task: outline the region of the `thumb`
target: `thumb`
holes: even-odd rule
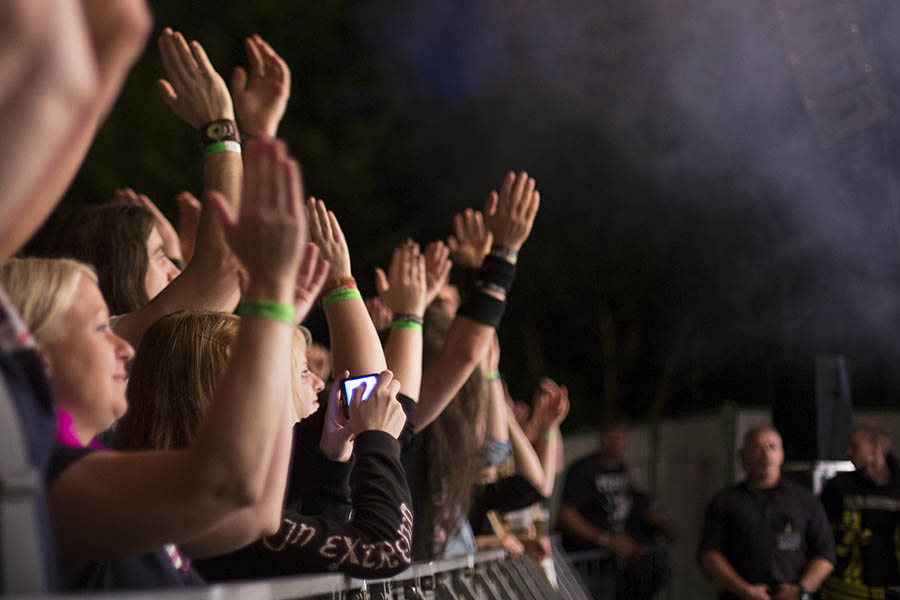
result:
[[[247,75],[245,70],[242,66],[237,66],[233,69],[231,86],[233,94],[239,94],[245,90],[247,81]]]
[[[384,271],[380,268],[376,267],[375,269],[376,281],[376,288],[379,295],[383,300],[385,295],[389,289],[389,285],[387,277]]]
[[[492,190],[485,204],[484,215],[487,216],[493,216],[496,212],[499,200],[497,192]]]
[[[157,80],[157,84],[161,94],[162,99],[168,106],[174,110],[175,105],[177,101],[177,96],[170,82],[164,79]]]

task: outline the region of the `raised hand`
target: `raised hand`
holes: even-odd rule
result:
[[[359,402],[363,392],[362,386],[358,387],[354,392],[349,409],[350,415],[350,426],[355,436],[366,430],[378,430],[387,432],[395,438],[398,438],[406,423],[406,416],[402,407],[396,397],[400,390],[400,382],[394,379],[390,370],[384,370],[378,376],[378,381],[373,392],[367,401]]]
[[[380,332],[389,329],[392,323],[393,313],[384,303],[379,297],[373,297],[365,300],[365,305],[374,325],[376,330]]]
[[[202,46],[197,41],[187,42],[181,33],[165,27],[159,38],[159,47],[164,69],[168,79],[159,79],[158,83],[163,101],[181,118],[194,128],[199,129],[210,122],[223,119],[234,120],[234,111],[230,94],[224,81],[211,64]]]
[[[245,47],[249,64],[249,75],[241,65],[234,68],[232,79],[232,95],[234,100],[235,110],[243,132],[250,135],[264,135],[272,137],[276,135],[278,125],[284,114],[290,93],[290,69],[283,59],[257,34],[245,39]]]
[[[261,138],[249,140],[244,146],[244,172],[242,198],[239,215],[235,216],[226,198],[218,192],[209,193],[209,198],[218,211],[227,242],[247,273],[247,293],[282,294],[285,288],[292,299],[307,238],[307,225],[302,203],[302,187],[298,163],[287,156],[285,144],[281,141]]]
[[[351,276],[351,271],[349,251],[344,235],[333,212],[328,209],[323,201],[310,197],[306,205],[311,239],[319,248],[322,256],[330,265],[329,280]]]
[[[441,241],[436,241],[431,243],[426,247],[425,254],[425,271],[426,283],[425,306],[427,307],[441,292],[448,281],[452,263],[449,258],[450,252],[449,248]]]
[[[395,314],[413,314],[421,317],[424,313],[426,305],[426,279],[425,258],[420,254],[418,245],[410,241],[395,248],[387,276],[381,268],[376,268],[376,285],[379,296],[387,307]]]
[[[132,188],[119,188],[114,193],[114,202],[144,207],[151,212],[155,219],[157,228],[163,243],[163,248],[168,258],[184,262],[184,257],[179,237],[171,223],[161,212],[153,202],[146,195],[136,193]]]
[[[183,191],[176,196],[176,201],[178,209],[178,220],[177,233],[182,254],[183,260],[188,263],[192,259],[196,245],[196,241],[202,210],[202,206],[193,194],[187,191]]]
[[[295,323],[300,324],[305,318],[312,307],[326,279],[329,267],[328,262],[319,257],[319,249],[315,244],[308,242],[305,247],[302,261],[297,273],[294,291]]]
[[[490,250],[493,239],[492,233],[486,226],[481,211],[467,209],[461,213],[457,213],[454,217],[454,229],[455,235],[448,236],[448,244],[452,261],[461,267],[480,268],[484,258]]]
[[[506,176],[499,194],[492,190],[485,207],[485,223],[488,229],[493,235],[493,244],[518,252],[530,233],[540,204],[540,194],[535,188],[535,180],[522,171],[518,176],[511,172]]]
[[[568,413],[569,407],[568,391],[566,386],[559,386],[552,380],[546,377],[541,379],[535,392],[533,413],[531,418],[539,432],[554,429],[564,420]]]
[[[353,432],[341,406],[340,390],[343,382],[349,375],[349,371],[343,371],[333,382],[329,396],[320,444],[320,450],[327,458],[333,461],[346,462],[351,458],[353,447],[352,440]]]

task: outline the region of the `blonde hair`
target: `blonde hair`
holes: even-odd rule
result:
[[[231,346],[237,338],[240,318],[231,314],[208,311],[178,311],[162,318],[152,325],[144,335],[132,366],[128,388],[129,410],[119,423],[115,443],[117,448],[125,450],[153,449],[158,450],[184,449],[191,446],[210,402],[228,365]],[[296,367],[306,348],[304,333],[299,330],[295,333],[292,348],[292,365]]]
[[[71,307],[80,280],[83,276],[95,283],[99,280],[92,268],[86,264],[70,259],[24,258],[12,258],[0,267],[0,282],[12,302],[19,311],[30,330],[39,341],[52,337],[60,317]]]

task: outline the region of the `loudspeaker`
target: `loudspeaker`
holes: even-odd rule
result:
[[[844,459],[851,432],[852,410],[851,395],[848,370],[845,358],[839,355],[817,355],[814,360],[803,362],[777,363],[772,366],[770,385],[773,423],[782,435],[786,461],[840,460]]]

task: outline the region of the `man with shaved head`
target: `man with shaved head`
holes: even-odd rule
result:
[[[846,452],[856,468],[856,472],[840,473],[828,482],[823,491],[821,498],[834,531],[838,562],[835,573],[826,581],[822,591],[823,599],[884,597],[885,588],[900,585],[900,474],[897,460],[891,452],[890,439],[884,429],[876,427],[859,427],[853,432]]]
[[[766,426],[752,429],[746,434],[740,455],[747,480],[716,494],[707,508],[699,555],[700,564],[717,585],[721,600],[807,600],[832,570],[835,560],[832,534],[821,504],[808,490],[782,477],[781,468],[784,458],[781,436],[774,428]]]

